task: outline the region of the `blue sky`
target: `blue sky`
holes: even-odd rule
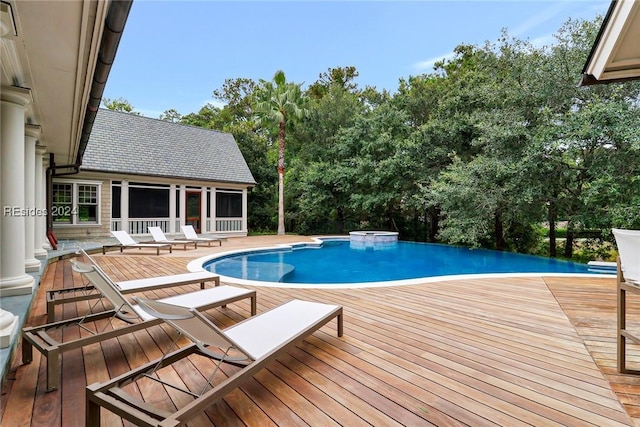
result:
[[[504,27],[511,36],[541,44],[551,44],[553,34],[569,19],[592,19],[605,14],[610,4],[609,0],[535,1],[373,1],[169,1],[135,0],[132,7],[104,93],[107,98],[126,98],[143,116],[156,117],[172,107],[182,114],[196,112],[208,102],[215,103],[211,92],[221,87],[225,79],[239,77],[270,80],[278,69],[284,70],[288,80],[307,85],[316,81],[319,74],[333,67],[355,66],[360,74],[356,81],[361,87],[368,85],[395,92],[400,78],[431,72],[434,61],[450,56],[456,45],[463,43],[481,45],[486,41],[496,41]]]

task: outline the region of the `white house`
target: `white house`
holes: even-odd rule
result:
[[[197,232],[234,236],[247,235],[247,192],[255,181],[232,135],[227,133],[168,122],[132,114],[101,109],[96,116],[78,174],[54,176],[52,182],[53,229],[58,238],[74,238],[92,236],[110,236],[110,230],[125,230],[131,234],[147,234],[147,226],[160,226],[167,234],[179,233],[181,225],[193,225]]]

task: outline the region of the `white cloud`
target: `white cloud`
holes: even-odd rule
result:
[[[208,104],[210,104],[217,108],[221,109],[226,105],[224,102],[217,100],[213,100],[207,99],[209,100],[202,101],[200,105],[200,109]]]
[[[556,42],[556,40],[553,34],[548,34],[546,35],[540,36],[530,40],[530,42],[534,47],[539,48],[546,46],[554,45]]]
[[[146,117],[158,119],[163,113],[164,115],[164,111],[151,110],[145,109],[140,109],[134,108],[134,112],[139,112],[141,115]]]
[[[449,60],[455,57],[455,52],[452,51],[432,58],[415,63],[413,66],[414,69],[421,72],[428,72],[433,71],[434,63],[445,60]]]
[[[514,36],[519,36],[532,30],[542,25],[561,13],[566,7],[570,6],[570,2],[550,2],[551,5],[523,22],[518,26],[509,31],[510,34]]]

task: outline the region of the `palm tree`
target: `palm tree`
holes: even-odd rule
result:
[[[301,120],[309,113],[305,107],[308,97],[301,91],[301,84],[287,83],[283,70],[278,70],[275,74],[271,83],[260,79],[261,86],[254,92],[254,104],[253,109],[258,118],[259,123],[272,122],[278,123],[279,129],[278,175],[279,181],[278,232],[279,236],[285,234],[284,215],[284,197],[285,147],[286,125],[288,120]]]

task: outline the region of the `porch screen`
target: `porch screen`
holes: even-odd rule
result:
[[[216,217],[221,218],[240,218],[243,216],[242,209],[242,194],[240,193],[216,192]]]
[[[112,188],[111,204],[112,206],[112,215],[111,215],[113,219],[121,219],[121,186],[113,184],[111,188]]]
[[[129,218],[169,218],[169,189],[140,188],[134,187],[129,187]]]

